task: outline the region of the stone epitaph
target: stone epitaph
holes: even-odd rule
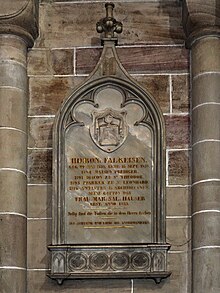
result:
[[[96,67],[86,82],[75,90],[69,98],[65,101],[56,117],[53,136],[53,233],[52,244],[48,247],[51,252],[51,272],[49,276],[61,284],[64,279],[95,278],[153,278],[157,282],[171,274],[166,271],[166,264],[167,252],[170,246],[166,243],[165,226],[165,203],[164,184],[165,178],[164,149],[164,124],[161,112],[154,99],[136,83],[132,79],[124,69],[118,59],[115,47],[117,40],[114,34],[122,32],[122,24],[113,18],[113,4],[106,3],[106,17],[97,23],[97,31],[102,33],[103,50],[102,55]]]

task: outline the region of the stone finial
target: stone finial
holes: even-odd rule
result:
[[[97,21],[96,28],[98,33],[103,33],[104,36],[102,38],[103,41],[108,40],[112,40],[117,41],[117,38],[115,37],[115,33],[119,33],[118,34],[122,32],[122,23],[116,20],[113,16],[113,10],[115,6],[113,3],[107,3],[105,4],[106,12],[106,17],[101,19],[98,23]]]

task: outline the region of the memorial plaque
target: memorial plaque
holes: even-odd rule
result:
[[[66,232],[65,243],[133,243],[135,238],[136,243],[150,243],[152,239],[151,221],[152,213],[152,170],[153,166],[152,155],[152,137],[150,128],[137,122],[146,117],[146,109],[135,102],[126,103],[125,94],[114,88],[109,87],[101,89],[94,93],[94,105],[85,102],[74,107],[71,111],[75,123],[70,124],[65,135],[65,169],[64,173],[66,177],[65,186],[65,200],[66,204],[65,219]]]
[[[164,123],[161,111],[153,98],[135,82],[131,79],[118,60],[115,45],[116,40],[114,33],[122,31],[122,24],[113,18],[113,4],[107,2],[106,6],[107,16],[97,23],[97,31],[104,34],[102,39],[104,47],[102,55],[96,67],[86,82],[74,91],[70,97],[65,101],[57,115],[54,127],[53,142],[53,232],[52,244],[48,247],[51,252],[51,272],[49,276],[61,283],[65,279],[90,278],[153,278],[157,282],[171,274],[166,271],[166,257],[170,245],[166,243],[165,224],[165,199],[164,188],[165,182],[164,145]]]

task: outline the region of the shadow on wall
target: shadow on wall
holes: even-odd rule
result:
[[[183,0],[175,0],[171,1],[174,3],[168,3],[168,1],[160,0],[158,4],[159,5],[159,9],[161,13],[161,14],[170,16],[169,17],[169,32],[170,38],[174,40],[178,39],[180,30],[183,30],[182,21],[182,6]],[[184,31],[183,33],[183,40],[184,38]],[[178,15],[178,16],[176,15],[177,13]]]

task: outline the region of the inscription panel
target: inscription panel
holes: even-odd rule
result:
[[[171,273],[166,271],[166,258],[170,245],[166,243],[165,211],[165,133],[163,115],[154,99],[130,77],[124,69],[117,55],[115,45],[117,41],[115,34],[122,32],[122,24],[113,18],[114,3],[106,3],[106,17],[101,19],[97,24],[97,31],[102,34],[103,52],[97,65],[85,83],[77,88],[62,105],[55,120],[53,135],[53,216],[52,245],[47,246],[51,253],[51,272],[48,277],[56,280],[60,285],[66,279],[105,278],[153,278],[157,284]]]
[[[152,239],[152,171],[153,164],[152,157],[152,136],[150,128],[138,122],[146,115],[146,110],[137,103],[124,104],[124,95],[119,90],[108,88],[95,93],[94,104],[88,103],[78,104],[73,108],[71,113],[73,121],[67,128],[65,136],[65,243],[70,244],[100,243],[104,244],[115,243],[150,243]]]

